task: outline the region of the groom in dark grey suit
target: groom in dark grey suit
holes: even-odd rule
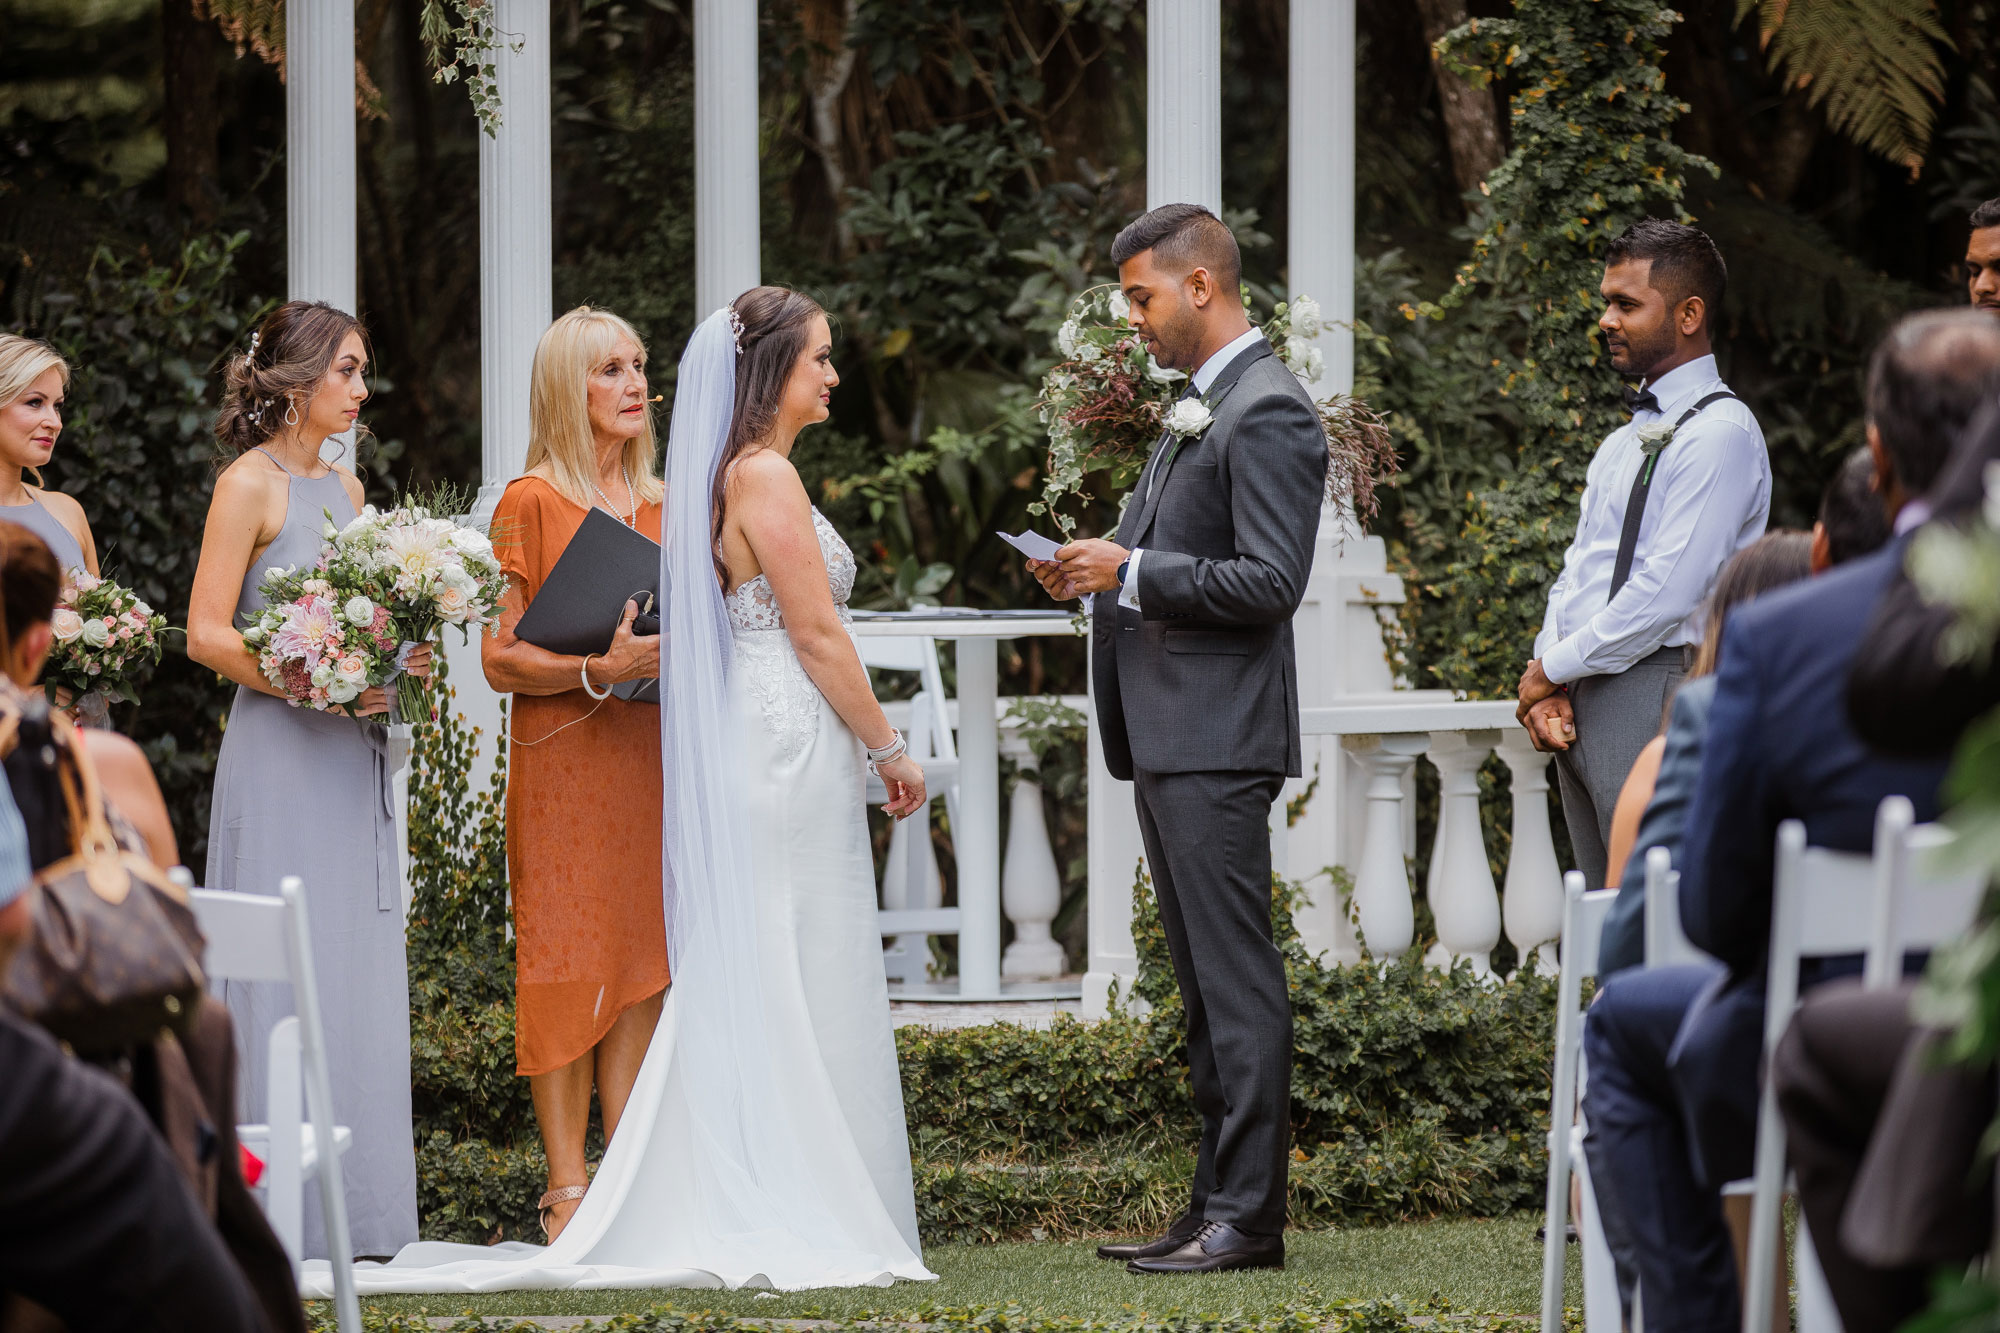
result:
[[[1079,539],[1030,569],[1052,596],[1093,598],[1093,689],[1107,766],[1114,777],[1134,782],[1140,827],[1187,1019],[1192,1088],[1203,1122],[1190,1206],[1162,1238],[1098,1251],[1144,1273],[1283,1267],[1292,1026],[1283,961],[1272,939],[1269,813],[1286,776],[1301,774],[1296,665],[1291,625],[1309,573],[1328,464],[1326,441],[1315,404],[1242,310],[1238,245],[1227,227],[1204,208],[1179,203],[1151,210],[1121,231],[1111,249],[1134,327],[1161,365],[1189,373],[1190,383],[1127,503],[1115,540]]]

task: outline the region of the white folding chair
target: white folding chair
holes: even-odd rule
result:
[[[1584,1261],[1585,1319],[1587,1333],[1619,1333],[1622,1321],[1612,1260],[1602,1230],[1581,1149],[1582,1127],[1576,1120],[1583,1016],[1582,981],[1596,975],[1603,922],[1619,891],[1612,889],[1586,892],[1581,872],[1566,874],[1556,1021],[1555,1059],[1548,1144],[1550,1156],[1544,1238],[1542,1328],[1557,1329],[1562,1325],[1566,1256],[1566,1227],[1571,1176],[1576,1173],[1582,1185],[1583,1207],[1578,1221]]]
[[[1951,831],[1935,825],[1913,828],[1913,809],[1906,797],[1890,796],[1878,807],[1873,858],[1807,846],[1803,823],[1788,819],[1778,830],[1764,1047],[1765,1068],[1797,1009],[1801,960],[1866,954],[1864,985],[1873,990],[1893,986],[1901,975],[1904,950],[1934,948],[1966,930],[1974,920],[1984,888],[1983,874],[1942,870],[1933,859],[1953,841]],[[1760,1095],[1747,1278],[1742,1308],[1744,1333],[1765,1333],[1779,1278],[1776,1255],[1786,1174],[1786,1138],[1772,1080],[1766,1075]],[[1795,1244],[1800,1333],[1837,1333],[1840,1324],[1802,1216]]]
[[[1686,964],[1707,960],[1709,956],[1694,946],[1687,937],[1681,923],[1678,897],[1680,874],[1671,866],[1671,854],[1662,846],[1648,850],[1645,864],[1646,894],[1643,906],[1645,966],[1650,967]]]
[[[296,1015],[276,1023],[269,1037],[268,1124],[238,1126],[239,1140],[265,1157],[265,1211],[291,1258],[296,1282],[302,1261],[304,1182],[317,1179],[335,1296],[335,1314],[342,1333],[360,1333],[361,1324],[353,1277],[353,1256],[339,1158],[351,1145],[351,1130],[334,1124],[329,1073],[300,878],[290,875],[281,882],[277,898],[234,892],[190,891],[191,904],[208,944],[203,965],[211,983],[225,979],[292,984]],[[306,1114],[301,1115],[301,1083]]]
[[[914,816],[897,822],[892,830],[881,886],[880,931],[892,940],[884,951],[884,964],[891,981],[923,981],[929,962],[928,936],[958,934],[960,919],[959,909],[942,907],[942,883],[929,833],[929,821]],[[893,637],[863,636],[857,639],[863,664],[876,669],[916,672],[920,688],[909,704],[909,721],[904,733],[911,753],[923,767],[932,798],[946,800],[948,818],[957,821],[958,764],[935,640],[927,636]],[[867,795],[870,802],[887,800],[887,790],[879,778],[869,777]]]

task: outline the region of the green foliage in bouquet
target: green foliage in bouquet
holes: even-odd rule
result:
[[[1087,473],[1107,471],[1112,489],[1123,492],[1137,478],[1163,429],[1184,430],[1174,415],[1187,375],[1159,365],[1129,323],[1129,302],[1117,286],[1108,284],[1086,289],[1071,301],[1055,339],[1061,359],[1045,374],[1037,403],[1050,440],[1041,500],[1029,506],[1030,513],[1049,513],[1065,538],[1075,533],[1076,521],[1062,505],[1084,492]],[[1388,430],[1364,402],[1344,393],[1317,400],[1330,458],[1326,498],[1348,502],[1363,521],[1377,513],[1376,486],[1398,471],[1396,452]],[[1291,303],[1279,302],[1260,327],[1285,365],[1309,385],[1323,374],[1323,355],[1309,340],[1322,329],[1318,304],[1303,294]],[[1195,434],[1206,422],[1205,406],[1186,431]]]

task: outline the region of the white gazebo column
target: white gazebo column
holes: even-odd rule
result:
[[[552,268],[552,179],[549,0],[493,0],[489,20],[499,37],[492,55],[500,106],[498,130],[480,138],[481,351],[482,471],[477,513],[489,516],[506,484],[524,470],[530,431],[530,378],[535,347],[553,315]]]
[[[357,222],[355,28],[353,0],[292,0],[286,10],[287,201],[288,287],[291,299],[320,300],[352,313],[357,305]]]
[[[1221,215],[1220,0],[1147,0],[1147,208],[1172,203],[1195,203]]]
[[[695,69],[696,318],[704,317],[760,281],[760,178],[757,40],[757,6],[750,0],[694,0]]]
[[[288,290],[290,299],[323,301],[350,313],[358,313],[355,28],[353,0],[295,0],[286,8],[287,240]],[[330,437],[322,444],[321,457],[353,464],[352,432]]]
[[[1326,327],[1315,341],[1325,356],[1325,375],[1315,391],[1350,393],[1354,377],[1353,347],[1355,216],[1356,33],[1355,0],[1294,0],[1290,7],[1288,170],[1288,288],[1292,295],[1307,293],[1319,302]]]

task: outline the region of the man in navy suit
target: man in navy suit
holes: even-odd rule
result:
[[[1957,432],[2000,385],[2000,327],[1956,310],[1902,320],[1878,348],[1869,372],[1868,436],[1880,490],[1899,532],[1888,547],[1799,586],[1775,591],[1731,614],[1682,851],[1681,912],[1689,938],[1720,963],[1633,971],[1607,981],[1585,1024],[1587,1156],[1624,1296],[1641,1293],[1648,1328],[1729,1333],[1740,1327],[1738,1281],[1718,1190],[1752,1169],[1776,830],[1782,820],[1800,818],[1813,845],[1866,853],[1871,846],[1876,807],[1890,793],[1909,796],[1920,820],[1935,817],[1945,765],[1938,759],[1894,759],[1870,750],[1844,721],[1848,671],[1880,593],[1900,568],[1911,518],[1906,501],[1930,487]]]

